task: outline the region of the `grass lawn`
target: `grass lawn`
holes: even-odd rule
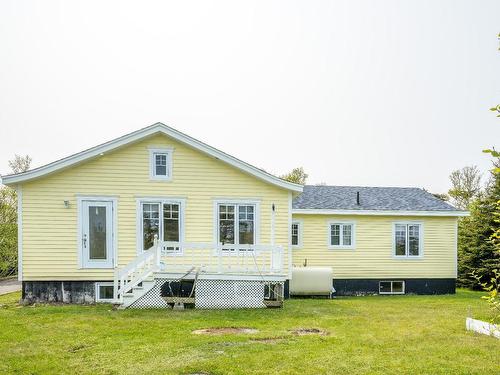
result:
[[[500,374],[500,340],[465,331],[465,319],[470,306],[475,316],[487,316],[487,304],[479,299],[481,293],[460,291],[456,295],[442,296],[383,296],[340,298],[332,300],[287,300],[284,309],[207,311],[197,310],[182,311],[160,310],[111,310],[109,305],[88,306],[50,305],[27,307],[17,306],[18,292],[0,297],[0,373],[67,374],[138,374],[142,373],[175,374],[203,373],[214,374],[236,373],[285,374],[358,374],[362,373],[397,374],[419,373],[434,374]],[[193,330],[214,327],[244,327],[258,329],[259,333],[215,336],[191,334]],[[328,331],[328,335],[295,336],[289,331],[297,328],[317,328]]]

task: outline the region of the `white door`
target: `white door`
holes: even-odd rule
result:
[[[82,219],[81,247],[83,262],[83,266],[87,268],[113,268],[114,259],[113,232],[113,201],[88,201],[84,200],[82,202],[81,221]]]

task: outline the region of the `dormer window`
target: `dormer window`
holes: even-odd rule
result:
[[[154,180],[162,180],[167,181],[171,180],[172,174],[172,149],[150,149],[150,178]]]

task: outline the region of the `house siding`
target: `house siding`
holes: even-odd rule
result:
[[[22,258],[23,280],[112,280],[113,269],[79,269],[77,231],[78,224],[77,195],[111,196],[117,198],[118,256],[118,267],[123,267],[137,256],[137,203],[137,197],[173,197],[185,199],[185,242],[214,242],[214,200],[223,198],[244,199],[256,199],[260,201],[260,243],[271,244],[271,219],[272,203],[276,206],[275,221],[275,243],[288,251],[289,209],[289,192],[253,177],[225,163],[163,135],[155,135],[76,166],[23,184],[22,219],[23,226],[22,237],[23,254]],[[173,147],[173,177],[171,182],[150,180],[149,148]],[[65,208],[63,200],[69,200],[69,208]]]
[[[307,259],[307,265],[314,266],[329,266],[333,268],[334,279],[377,279],[390,278],[435,278],[452,279],[456,278],[456,241],[457,217],[418,217],[396,216],[361,216],[307,215],[293,214],[293,220],[300,220],[303,226],[302,231],[303,235],[301,248],[293,248],[293,264],[300,267]],[[393,222],[413,221],[423,223],[423,257],[418,259],[397,259],[393,257]],[[355,249],[329,249],[327,243],[328,223],[335,220],[354,222],[356,227]]]

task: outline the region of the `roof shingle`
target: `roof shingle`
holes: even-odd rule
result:
[[[293,201],[293,209],[321,209],[344,210],[390,210],[413,211],[458,211],[455,207],[437,198],[425,190],[418,188],[378,187],[338,186],[318,186],[306,185],[302,194],[296,197]],[[359,206],[357,203],[357,194],[359,191],[360,199]]]

